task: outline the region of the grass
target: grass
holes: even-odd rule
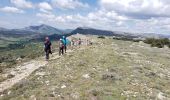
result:
[[[43,44],[42,42],[31,42],[27,44],[26,44],[24,48],[20,49],[7,50],[3,51],[5,50],[0,50],[1,54],[0,52],[0,82],[4,81],[5,80],[10,78],[11,77],[7,77],[3,75],[3,74],[11,68],[16,68],[14,67],[24,62],[31,61],[29,60],[35,59],[39,57],[44,55],[44,51]],[[52,44],[57,47],[57,42],[53,41]],[[55,51],[54,49],[53,51]]]
[[[18,60],[20,62],[26,61],[30,61],[28,60],[34,59],[40,56],[44,55],[44,43],[42,42],[31,42],[27,44],[25,44],[24,48],[13,49],[7,50],[0,50],[1,54],[0,52],[0,69],[6,67],[8,67],[6,68],[16,65],[14,64],[18,64]],[[53,41],[52,43],[54,47],[58,47],[56,46],[58,45],[56,41]],[[16,59],[21,59],[19,60]],[[53,51],[55,51],[54,49]]]
[[[5,37],[1,36],[0,39],[0,47],[6,47],[10,44],[17,43],[19,41],[24,41],[26,39],[24,38],[17,38],[9,37]]]
[[[41,68],[37,70],[30,76],[26,79],[17,84],[11,89],[7,90],[3,93],[5,95],[1,99],[8,100],[10,99],[15,100],[36,98],[37,99],[54,99],[85,100],[89,100],[93,99],[102,100],[124,100],[128,99],[133,100],[137,100],[156,99],[159,92],[163,92],[166,98],[170,97],[169,79],[168,72],[170,63],[168,62],[168,58],[164,54],[170,55],[170,50],[160,49],[151,48],[150,46],[145,44],[141,44],[137,42],[124,41],[120,40],[114,40],[107,37],[105,39],[101,39],[96,37],[91,37],[98,42],[93,45],[81,50],[77,50],[64,56],[58,59],[52,60],[49,61],[48,65]],[[42,76],[35,73],[42,73],[43,72],[46,74]],[[83,75],[87,75],[85,74],[89,75],[89,78],[84,78]],[[8,95],[7,95],[10,90],[12,92]],[[63,89],[62,86],[67,86]],[[157,53],[155,56],[155,52]],[[162,76],[159,75],[162,74]]]
[[[28,44],[24,47],[26,48],[20,49],[11,50],[5,51],[1,51],[0,56],[1,64],[0,68],[2,69],[6,67],[7,67],[7,68],[12,66],[18,63],[18,59],[17,61],[18,57],[20,60],[20,57],[22,61],[26,60],[24,61],[29,60],[35,58],[38,56],[41,56],[43,53],[43,45],[40,43],[31,43],[29,44]]]

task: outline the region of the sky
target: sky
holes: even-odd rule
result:
[[[58,28],[63,29],[74,29],[78,27],[88,27],[107,30],[118,31],[133,32],[144,33],[149,33],[170,34],[170,0],[0,0],[0,27],[9,28],[23,28],[23,27],[36,25],[45,24]]]

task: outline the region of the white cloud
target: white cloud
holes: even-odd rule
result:
[[[40,12],[44,13],[48,13],[46,14],[51,13],[51,11],[43,9],[40,9]]]
[[[99,12],[92,12],[90,13],[85,16],[79,15],[81,14],[71,15],[55,15],[51,13],[52,14],[42,13],[38,13],[37,16],[41,18],[42,18],[43,22],[49,22],[53,23],[54,22],[58,24],[59,22],[60,24],[60,26],[66,27],[65,25],[67,25],[67,29],[68,28],[75,28],[80,26],[84,26],[96,28],[105,29],[113,29],[113,26],[117,26],[119,25],[120,27],[120,23],[118,24],[117,25],[116,20],[123,20],[119,18],[121,16],[113,15],[115,16],[111,19],[108,19],[112,17],[111,16],[107,17],[106,12],[102,11],[97,11]],[[123,23],[122,21],[121,25]]]
[[[101,7],[106,10],[110,11],[114,11],[119,14],[121,15],[125,15],[130,17],[142,19],[149,19],[153,17],[170,17],[170,12],[169,14],[170,6],[170,2],[167,1],[169,0],[100,0],[100,2],[99,2]]]
[[[31,2],[24,0],[10,0],[12,4],[13,4],[17,7],[22,8],[33,8],[33,4]]]
[[[7,7],[0,8],[0,11],[8,13],[24,13],[24,11],[14,7],[5,6]]]
[[[46,24],[51,24],[54,26],[60,27],[63,28],[74,28],[82,26],[90,27],[94,28],[110,30],[116,31],[135,32],[141,33],[143,32],[148,33],[152,32],[157,33],[165,33],[170,32],[170,18],[163,18],[165,17],[157,18],[153,18],[144,20],[136,19],[129,19],[123,16],[120,16],[116,14],[111,14],[111,12],[99,11],[95,12],[92,12],[84,16],[80,14],[72,15],[57,15],[50,13],[49,14],[45,13],[38,13],[37,16]],[[110,14],[107,14],[108,13]]]
[[[158,33],[156,32],[162,33],[160,32],[166,33],[170,32],[170,13],[168,12],[170,9],[170,1],[166,0],[98,0],[99,4],[98,8],[94,7],[94,10],[90,10],[89,13],[83,13],[83,15],[82,16],[81,10],[78,10],[77,14],[70,14],[64,13],[56,14],[52,11],[54,7],[56,7],[62,9],[77,9],[81,8],[88,7],[88,4],[80,2],[81,1],[75,0],[53,0],[45,2],[41,2],[34,5],[36,8],[40,10],[40,12],[36,14],[40,23],[42,23],[63,28],[75,28],[81,26],[110,30],[119,31],[137,32],[141,33],[142,32],[153,32]],[[11,11],[7,6],[7,8],[3,7],[8,10],[5,11],[3,8],[4,13],[5,12],[13,12],[22,13],[23,11],[17,8],[16,9]],[[23,0],[27,3],[28,1]],[[31,5],[33,5],[32,2]],[[2,7],[1,10],[2,12]]]
[[[36,16],[40,17],[46,20],[51,20],[55,18],[55,15],[51,13],[37,13]]]
[[[92,12],[88,14],[88,18],[96,20],[105,20],[103,19],[107,20],[106,19],[110,21],[110,22],[115,20],[120,21],[127,20],[127,18],[128,17],[119,15],[113,11],[109,11],[101,9],[101,10],[96,11],[98,12]]]
[[[90,6],[86,3],[83,3],[77,0],[52,0],[52,2],[53,6],[61,9],[69,9],[82,8],[86,8]]]
[[[46,2],[40,2],[42,3],[38,3],[40,4],[38,5],[40,9],[40,10],[44,11],[42,10],[52,10],[52,8],[50,4]]]
[[[170,27],[169,29],[170,23],[170,18],[167,18],[161,17],[159,18],[153,18],[145,20],[134,20],[135,24],[134,28],[139,31],[142,32],[148,32],[163,33],[169,33],[170,31]]]

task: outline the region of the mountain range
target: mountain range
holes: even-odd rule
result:
[[[26,30],[34,32],[45,35],[59,34],[62,34],[63,31],[59,29],[53,27],[43,24],[39,26],[30,26],[23,29],[24,30]]]
[[[43,25],[35,26],[31,26],[19,29],[10,29],[0,28],[0,36],[2,40],[2,37],[6,37],[19,38],[17,37],[23,38],[21,37],[32,39],[32,38],[36,39],[37,38],[41,38],[45,36],[49,36],[53,38],[53,37],[57,38],[62,35],[68,35],[77,34],[77,33],[86,35],[88,34],[93,35],[97,35],[114,36],[118,37],[135,38],[152,38],[150,37],[159,38],[170,38],[170,35],[166,35],[151,33],[132,33],[128,32],[114,31],[103,30],[91,28],[85,27],[79,27],[73,30],[74,29],[65,29],[67,30],[58,29],[48,25],[42,24]]]
[[[0,42],[1,42],[0,44],[3,44],[9,42],[10,44],[10,42],[28,40],[38,40],[44,38],[45,36],[49,36],[53,35],[51,36],[55,35],[55,37],[58,37],[63,34],[66,34],[70,31],[66,30],[67,31],[63,30],[62,30],[55,28],[54,27],[43,24],[42,25],[36,26],[31,26],[19,29],[10,29],[0,28]]]
[[[133,33],[127,32],[117,31],[113,31],[103,30],[91,28],[83,27],[78,27],[78,28],[72,31],[71,33],[74,34],[78,33],[86,35],[88,34],[91,35],[98,35],[111,36],[119,38],[135,39],[139,39],[142,40],[146,38],[170,38],[170,35],[161,34],[151,33]]]

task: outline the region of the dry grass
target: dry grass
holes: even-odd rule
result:
[[[105,39],[100,39],[96,37],[92,37],[95,42],[94,45],[87,47],[83,47],[86,49],[74,49],[74,52],[67,54],[60,58],[49,61],[48,65],[41,68],[35,71],[31,76],[17,84],[11,89],[4,92],[1,98],[2,99],[6,100],[10,99],[15,100],[27,99],[48,100],[46,99],[55,100],[90,100],[125,100],[127,99],[132,100],[161,99],[165,100],[170,98],[170,86],[169,88],[170,80],[170,67],[169,69],[170,64],[169,60],[170,54],[170,49],[164,49],[152,48],[148,45],[142,43],[117,40],[114,40],[108,37]]]

